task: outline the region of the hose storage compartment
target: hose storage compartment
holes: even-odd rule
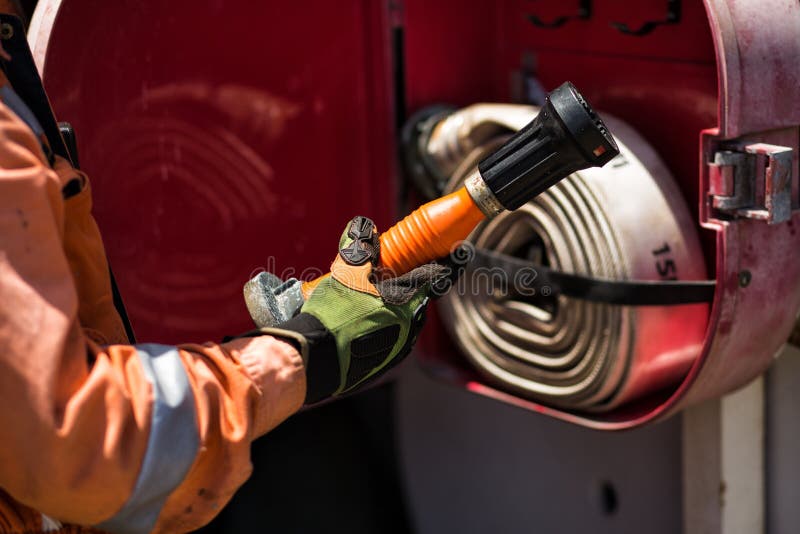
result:
[[[486,379],[503,390],[558,407],[588,411],[606,411],[635,398],[675,384],[684,376],[702,348],[708,314],[708,304],[624,306],[558,295],[548,284],[520,292],[520,277],[498,268],[481,266],[468,271],[440,304],[446,327],[468,360]],[[622,153],[605,167],[580,170],[515,211],[503,213],[477,227],[469,239],[477,249],[495,251],[561,272],[613,280],[699,280],[707,277],[697,233],[678,188],[657,155],[635,131],[617,119],[604,117]],[[430,158],[452,173],[447,190],[455,190],[477,163],[509,133],[512,126],[529,122],[537,110],[527,106],[494,105],[488,110],[479,105],[455,113],[438,124],[428,141],[428,150],[447,146],[447,153],[432,154]],[[477,142],[474,132],[486,132]],[[533,266],[527,277],[537,276]],[[499,120],[492,121],[492,109]]]

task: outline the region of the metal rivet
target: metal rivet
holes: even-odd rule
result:
[[[0,38],[6,40],[11,39],[14,34],[13,26],[8,23],[2,23],[0,26]]]
[[[749,270],[741,270],[738,275],[738,279],[740,287],[747,287],[750,283],[752,279],[752,276]]]

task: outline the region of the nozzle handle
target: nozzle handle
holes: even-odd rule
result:
[[[454,192],[425,204],[417,209],[380,235],[380,261],[378,267],[382,276],[391,277],[401,275],[419,266],[446,256],[451,252],[452,248],[468,237],[477,224],[485,219],[485,215],[475,203],[466,188],[463,187]],[[322,277],[302,284],[303,294],[307,297],[321,281]]]

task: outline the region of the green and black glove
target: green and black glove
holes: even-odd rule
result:
[[[432,284],[439,288],[452,282],[454,269],[449,265],[438,263],[427,264],[398,277],[378,280],[375,270],[380,255],[378,233],[372,221],[365,217],[355,217],[340,238],[339,252],[331,268],[331,274],[318,285],[301,309],[300,314],[275,328],[265,328],[260,331],[293,341],[300,351],[306,364],[307,387],[306,404],[311,404],[355,390],[386,372],[408,355],[424,322]]]

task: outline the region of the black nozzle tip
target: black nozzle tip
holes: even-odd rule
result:
[[[537,116],[496,151],[479,163],[479,171],[489,189],[504,208],[511,210],[519,207],[572,173],[586,168],[602,166],[619,154],[619,150],[612,136],[603,122],[573,85],[569,82],[565,82],[550,94]]]
[[[602,166],[619,154],[618,146],[607,128],[601,119],[571,82],[567,81],[552,92],[548,98],[555,111],[555,115],[562,123],[572,136],[592,166]]]

